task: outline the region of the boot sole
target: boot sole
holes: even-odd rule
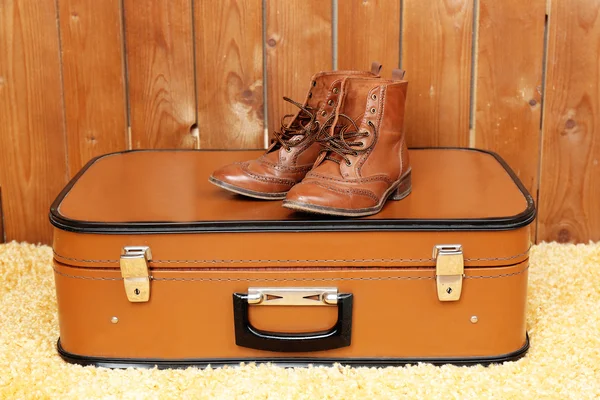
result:
[[[379,212],[389,198],[396,201],[401,200],[408,196],[412,192],[411,177],[411,169],[403,177],[392,185],[384,194],[381,201],[374,207],[352,210],[323,206],[313,205],[308,203],[286,200],[283,201],[283,207],[294,210],[317,214],[350,217],[357,217],[373,215]]]
[[[223,189],[227,190],[231,192],[245,196],[265,200],[280,200],[284,199],[288,192],[276,193],[266,193],[253,191],[248,189],[240,188],[230,184],[217,179],[211,176],[209,178],[209,182]]]

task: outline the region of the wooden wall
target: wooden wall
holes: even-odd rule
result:
[[[292,109],[280,99],[285,96],[301,100],[312,72],[335,68],[367,69],[373,59],[384,63],[384,75],[399,66],[406,69],[409,82],[406,128],[411,146],[467,146],[494,150],[507,160],[537,200],[539,211],[537,223],[537,241],[585,242],[600,239],[600,36],[600,2],[593,0],[430,0],[224,0],[220,1],[178,0],[0,0],[0,226],[6,240],[50,243],[51,229],[47,217],[49,205],[63,186],[92,157],[112,151],[143,148],[251,149],[264,148],[267,130],[275,129],[282,114]]]

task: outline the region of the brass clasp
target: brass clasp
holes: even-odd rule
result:
[[[145,302],[149,301],[150,293],[150,279],[148,265],[148,261],[152,259],[151,251],[149,247],[145,246],[129,246],[122,249],[120,260],[120,267],[122,276],[124,280],[124,286],[127,297],[130,302]]]
[[[456,301],[460,299],[462,288],[462,282],[464,275],[464,259],[461,245],[436,245],[433,250],[433,257],[436,261],[436,279],[438,299],[441,301]]]

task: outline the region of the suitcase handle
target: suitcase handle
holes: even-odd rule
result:
[[[233,293],[233,299],[235,334],[236,345],[243,347],[274,352],[306,352],[328,350],[350,346],[351,340],[353,294],[343,293],[337,295],[338,320],[330,330],[317,332],[297,333],[282,333],[259,330],[251,325],[248,314],[249,306],[249,297],[247,293]]]

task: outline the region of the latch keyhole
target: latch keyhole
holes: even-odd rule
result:
[[[450,288],[449,286],[446,290],[447,293],[450,294],[451,294],[452,290],[451,286]]]
[[[140,291],[137,287],[134,291],[135,295],[139,295],[140,293]]]

